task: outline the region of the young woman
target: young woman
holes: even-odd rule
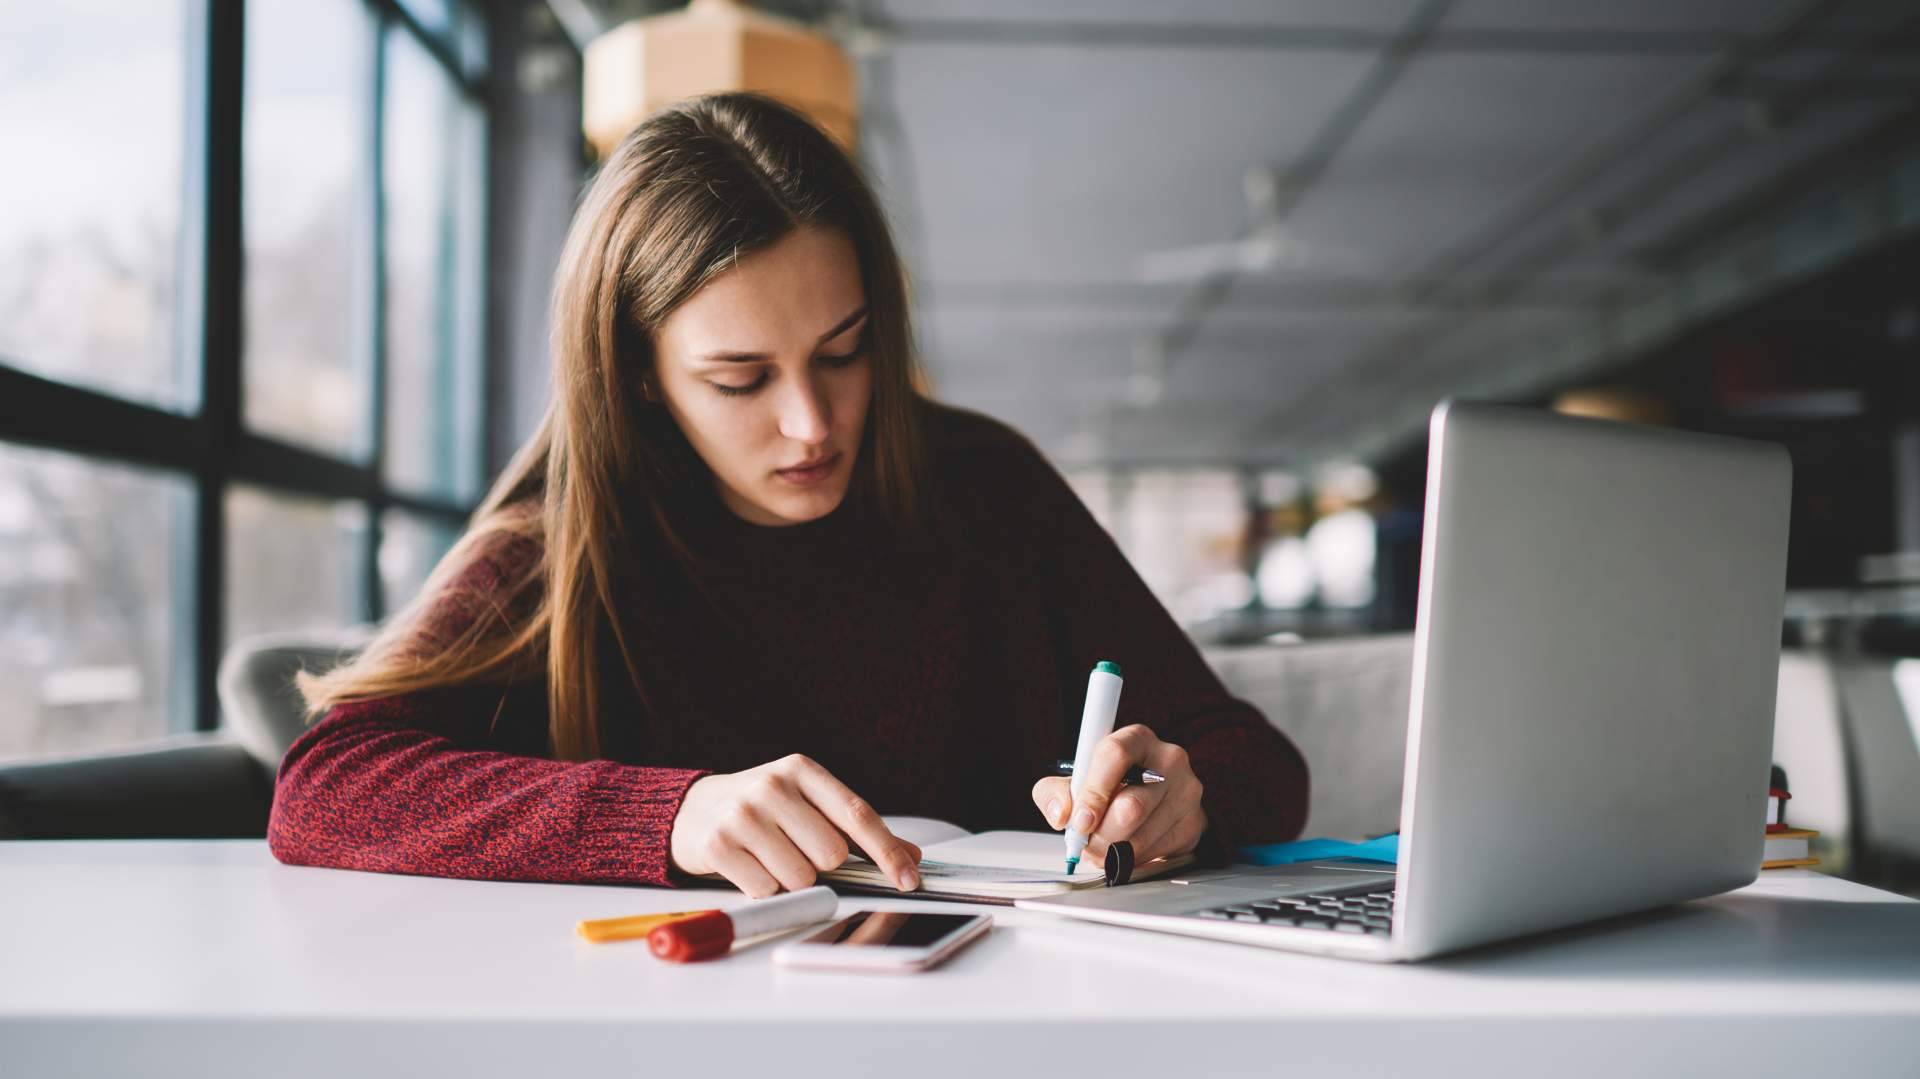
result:
[[[1139,859],[1298,835],[1307,803],[1307,770],[1296,749],[1253,708],[1231,697],[1058,474],[1028,441],[997,421],[933,403],[916,392],[904,276],[876,200],[850,159],[796,113],[752,95],[711,95],[660,111],[626,139],[592,183],[573,221],[553,289],[554,400],[538,432],[512,461],[419,598],[351,665],[301,683],[317,723],[290,748],[280,771],[268,842],[283,863],[492,879],[666,884],[716,872],[755,897],[806,886],[858,846],[904,889],[917,888],[918,849],[887,831],[881,812],[937,817],[974,829],[1080,826],[1097,864],[1111,841],[1130,839]],[[1077,807],[1047,765],[1073,749],[1088,670],[1100,659],[1119,661],[1127,677],[1118,720]],[[1165,773],[1165,784],[1121,785],[1133,763]]]

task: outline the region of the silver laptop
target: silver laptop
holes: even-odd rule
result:
[[[1397,866],[1338,860],[1262,869],[1228,869],[1017,903],[1019,907],[1104,922],[1342,957],[1402,962],[1722,892],[1757,879],[1772,738],[1788,532],[1790,463],[1779,446],[1495,406],[1446,402],[1434,411]]]

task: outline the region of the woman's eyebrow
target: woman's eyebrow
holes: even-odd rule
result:
[[[699,355],[694,358],[695,362],[761,362],[770,359],[769,355],[764,353],[719,351]],[[863,305],[847,316],[836,325],[818,338],[817,343],[823,344],[849,329],[868,314],[870,307]]]

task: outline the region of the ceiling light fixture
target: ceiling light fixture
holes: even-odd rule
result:
[[[645,116],[673,102],[704,93],[736,91],[760,92],[800,111],[850,151],[854,148],[858,110],[853,65],[835,41],[800,24],[757,11],[741,0],[694,0],[683,10],[631,20],[594,39],[584,52],[583,128],[597,153],[604,158]]]

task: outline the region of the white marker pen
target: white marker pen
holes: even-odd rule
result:
[[[727,954],[735,940],[789,929],[833,918],[837,912],[837,896],[829,887],[818,885],[793,892],[757,900],[726,909],[701,912],[655,926],[647,936],[649,948],[656,957],[675,962],[690,962]]]
[[[1086,776],[1091,768],[1095,749],[1100,742],[1113,731],[1123,682],[1119,665],[1109,661],[1100,661],[1089,676],[1088,687],[1074,759],[1074,766],[1070,788],[1074,812],[1077,812]],[[1067,874],[1072,874],[1076,869],[1088,840],[1087,836],[1069,827],[1065,834]]]

